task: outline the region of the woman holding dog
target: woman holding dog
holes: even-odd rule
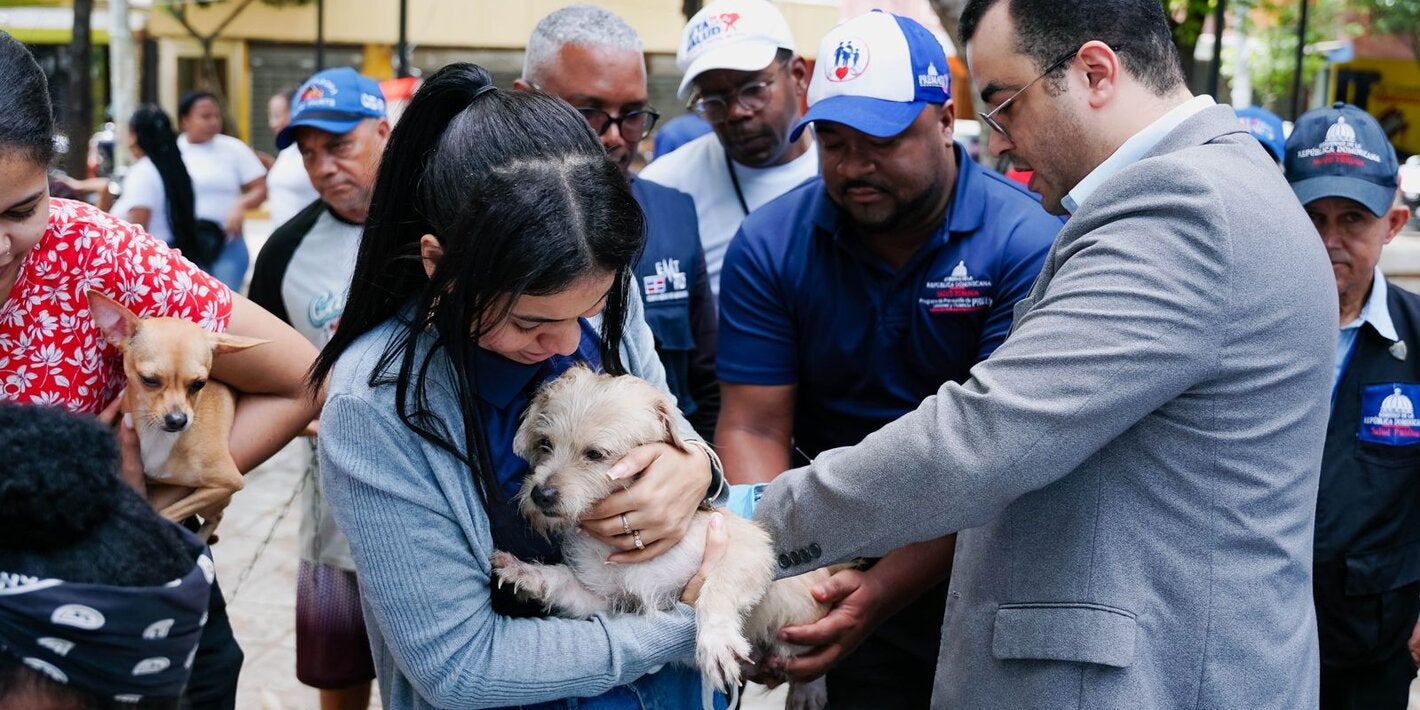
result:
[[[644,220],[624,180],[578,112],[545,94],[498,91],[482,67],[454,63],[426,80],[394,129],[382,162],[341,327],[318,359],[312,382],[329,382],[320,443],[324,489],[355,554],[383,700],[388,708],[533,706],[586,708],[699,707],[699,671],[674,661],[690,659],[694,643],[694,613],[683,604],[665,614],[573,620],[546,618],[492,583],[490,558],[496,548],[526,560],[555,561],[554,545],[533,534],[510,500],[529,469],[511,450],[520,416],[536,387],[578,363],[620,374],[625,351],[631,372],[664,385],[664,377],[628,281],[644,234]],[[628,484],[581,521],[581,530],[621,549],[611,563],[651,557],[677,543],[714,478],[707,446],[686,453],[658,443],[634,450],[612,470]]]
[[[267,340],[266,344],[216,359],[211,375],[241,392],[230,440],[230,450],[238,469],[246,473],[296,436],[320,407],[303,385],[303,375],[316,354],[312,346],[292,329],[203,272],[145,232],[81,202],[49,198],[47,171],[53,152],[53,128],[46,79],[27,49],[10,35],[0,31],[0,400],[61,406],[74,412],[115,416],[118,396],[125,385],[121,354],[101,336],[90,314],[85,292],[91,288],[115,299],[140,316],[174,316],[194,321],[206,329]],[[231,637],[221,596],[214,583],[211,614],[197,656],[188,696],[199,707],[233,707],[241,652]],[[119,434],[126,441],[125,476],[141,491],[142,472],[133,431],[125,426]],[[153,500],[159,507],[172,500]],[[173,491],[174,500],[186,491]]]

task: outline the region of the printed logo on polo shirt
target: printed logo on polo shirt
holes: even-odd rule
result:
[[[656,274],[643,276],[643,286],[646,302],[651,303],[689,298],[686,274],[681,270],[679,259],[667,258],[655,262]]]
[[[1420,443],[1420,419],[1416,418],[1414,402],[1420,397],[1420,384],[1406,383],[1389,383],[1376,385],[1367,385],[1362,392],[1362,416],[1359,434],[1360,439],[1367,442],[1394,446]]]
[[[865,71],[869,63],[869,56],[866,43],[858,39],[844,39],[839,42],[834,52],[833,61],[825,64],[825,74],[828,81],[835,82],[849,81],[857,78]]]
[[[693,51],[700,45],[705,42],[725,35],[736,30],[736,24],[740,18],[739,13],[728,12],[709,16],[692,28],[689,34],[686,49],[687,54]]]
[[[337,327],[346,302],[345,294],[326,291],[312,298],[308,305],[308,321],[311,327],[322,332],[327,343],[333,335]]]
[[[1312,158],[1311,165],[1316,166],[1331,164],[1343,164],[1362,167],[1365,161],[1381,164],[1383,159],[1380,154],[1366,149],[1364,145],[1358,141],[1356,132],[1344,117],[1338,117],[1336,122],[1329,128],[1323,141],[1313,148],[1303,148],[1297,151],[1297,159]]]
[[[971,275],[965,261],[961,260],[943,280],[927,280],[923,294],[919,301],[931,314],[959,313],[979,311],[990,307],[995,300],[990,292],[993,284],[991,280],[978,278]]]

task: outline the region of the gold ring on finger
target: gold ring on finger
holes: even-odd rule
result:
[[[631,534],[632,530],[630,527],[625,513],[621,513],[620,517],[623,527],[624,534]]]
[[[633,530],[632,533],[635,547],[639,550],[645,550],[645,545],[642,540],[640,534],[641,531],[637,530]]]

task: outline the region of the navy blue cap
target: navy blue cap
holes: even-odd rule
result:
[[[1303,205],[1325,197],[1344,197],[1361,204],[1378,217],[1384,216],[1392,207],[1398,188],[1399,163],[1394,149],[1381,126],[1371,115],[1353,105],[1338,102],[1329,107],[1312,110],[1299,117],[1286,144],[1285,175]]]
[[[1271,155],[1276,162],[1280,163],[1284,160],[1285,146],[1284,126],[1281,118],[1267,110],[1255,107],[1247,107],[1236,110],[1236,114],[1243,125],[1263,146]]]
[[[297,91],[292,105],[290,122],[276,137],[276,146],[283,150],[294,142],[297,127],[307,126],[335,134],[344,134],[355,128],[362,121],[369,118],[383,118],[386,114],[386,103],[378,83],[374,79],[361,75],[351,67],[339,67],[319,72],[306,81]]]
[[[790,134],[794,141],[810,123],[822,120],[836,122],[880,139],[895,136],[905,131],[929,104],[943,105],[951,98],[950,68],[942,42],[923,26],[908,18],[874,10],[835,26],[820,43],[817,66],[808,91],[809,109]]]

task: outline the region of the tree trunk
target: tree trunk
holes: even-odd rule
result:
[[[68,143],[68,150],[63,159],[63,169],[74,178],[86,178],[88,142],[93,129],[92,53],[91,20],[93,0],[74,0],[73,7],[74,18],[71,41],[69,47],[69,70],[65,114],[65,133]]]

